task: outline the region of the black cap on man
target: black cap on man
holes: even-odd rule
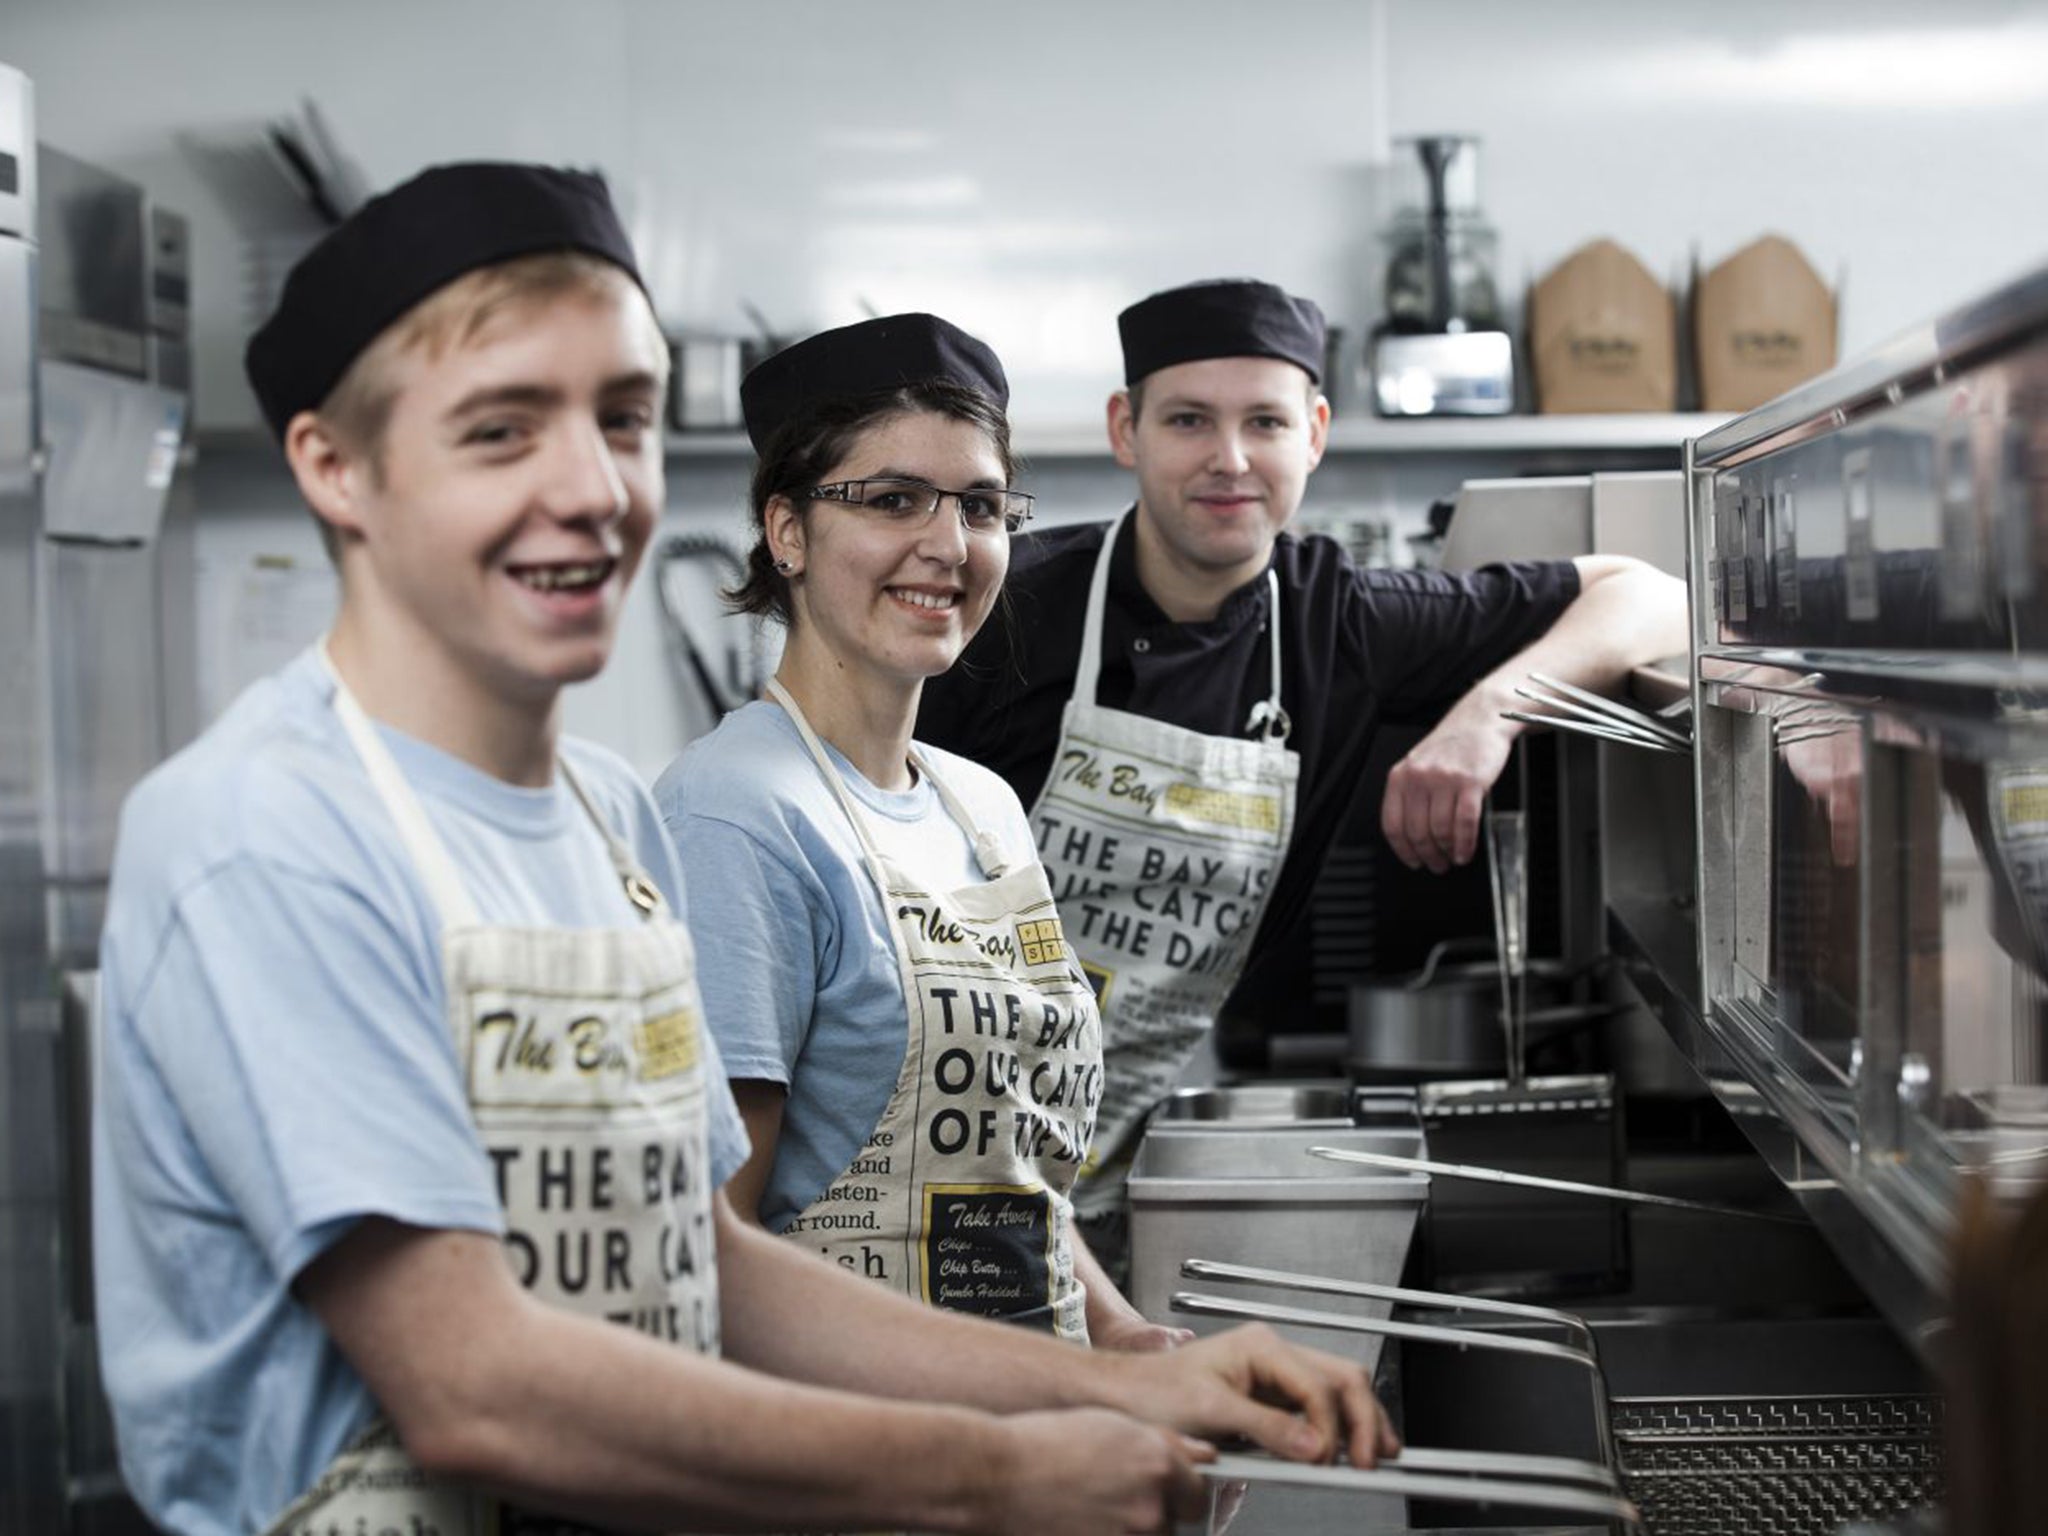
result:
[[[364,204],[293,266],[276,310],[250,340],[245,355],[246,371],[271,430],[281,441],[293,416],[318,407],[355,361],[383,331],[425,298],[471,270],[550,251],[582,251],[612,262],[641,284],[632,249],[601,176],[530,164],[478,162],[435,166]]]
[[[1298,365],[1320,386],[1323,371],[1326,329],[1323,313],[1313,301],[1289,295],[1274,284],[1248,279],[1218,279],[1194,283],[1153,294],[1123,310],[1118,319],[1124,357],[1126,384],[1135,384],[1156,370],[1183,363],[1223,357],[1271,357]]]

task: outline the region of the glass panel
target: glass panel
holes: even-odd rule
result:
[[[1929,938],[1905,947],[1911,966],[1904,991],[1909,1005],[1899,1095],[1908,1112],[1909,1148],[1937,1167],[1982,1170],[2002,1194],[2017,1195],[2048,1178],[2048,1092],[2043,1070],[2048,1034],[2048,741],[2036,740],[2018,752],[1998,751],[1979,758],[1952,750],[1927,762],[1939,782],[1938,835],[1909,844],[1907,888],[1927,898]]]
[[[1863,735],[1859,721],[1808,723],[1804,716],[1774,723],[1772,796],[1776,809],[1772,851],[1773,977],[1779,1025],[1778,1052],[1783,1068],[1803,1082],[1846,1139],[1856,1139],[1852,1089],[1860,1049],[1859,1024],[1863,994],[1865,875],[1860,863]]]

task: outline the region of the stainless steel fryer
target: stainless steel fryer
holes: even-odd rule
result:
[[[1821,1394],[1757,1397],[1614,1396],[1609,1392],[1594,1326],[1580,1315],[1549,1308],[1190,1259],[1182,1268],[1188,1278],[1331,1296],[1365,1297],[1408,1308],[1488,1319],[1487,1327],[1463,1327],[1336,1313],[1186,1292],[1172,1298],[1177,1312],[1352,1333],[1373,1332],[1422,1344],[1553,1359],[1584,1374],[1589,1431],[1600,1465],[1618,1479],[1652,1536],[1754,1536],[1758,1532],[1829,1536],[1847,1521],[1893,1516],[1936,1503],[1943,1489],[1939,1399],[1927,1394]],[[1535,1327],[1563,1336],[1568,1343],[1503,1330]]]

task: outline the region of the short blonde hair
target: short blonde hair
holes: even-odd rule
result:
[[[568,294],[609,295],[622,283],[639,291],[628,274],[609,261],[578,250],[542,252],[471,270],[429,295],[385,329],[355,358],[315,412],[348,449],[371,459],[373,473],[381,473],[381,448],[398,390],[398,363],[405,354],[420,348],[433,360],[473,341],[494,318],[506,312],[536,306]],[[668,352],[650,305],[640,305],[666,371]]]

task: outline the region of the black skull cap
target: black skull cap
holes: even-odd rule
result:
[[[280,442],[292,417],[323,402],[353,362],[384,330],[433,293],[472,270],[548,251],[581,251],[613,263],[643,287],[634,253],[600,175],[523,163],[472,162],[434,166],[367,202],[331,231],[291,269],[275,312],[250,338],[244,367],[267,422]]]
[[[1270,357],[1298,365],[1319,386],[1322,380],[1326,330],[1324,313],[1313,301],[1290,295],[1271,283],[1248,279],[1213,279],[1158,292],[1128,307],[1118,317],[1127,386],[1160,369],[1185,362],[1227,357]]]
[[[824,401],[887,392],[908,385],[946,382],[981,394],[1000,411],[1007,407],[1009,389],[1000,360],[986,344],[941,318],[925,313],[910,313],[870,319],[812,335],[768,357],[749,370],[741,384],[741,404],[748,437],[759,453],[782,427]]]

